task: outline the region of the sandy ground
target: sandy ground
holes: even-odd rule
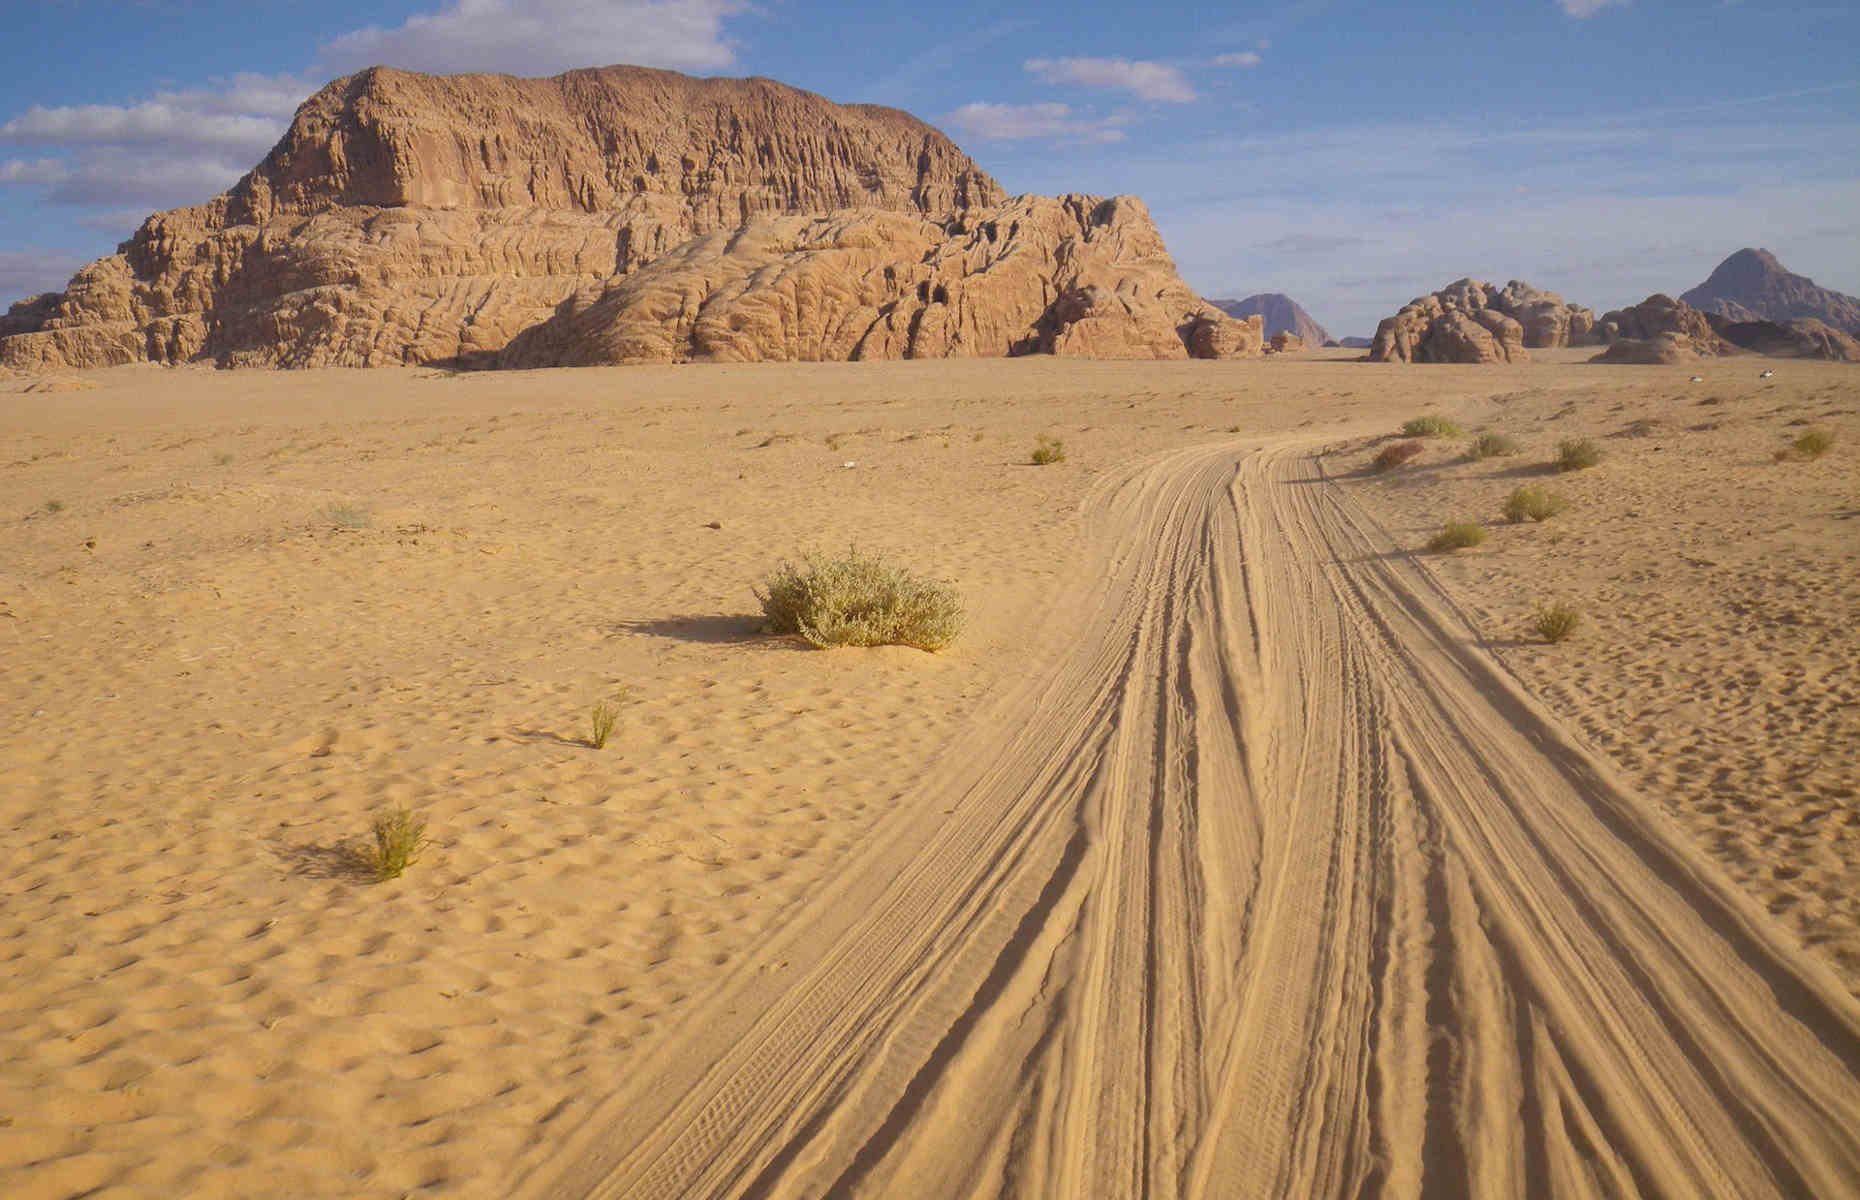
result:
[[[1665,368],[1396,369],[1318,357],[1260,364],[981,363],[677,368],[458,376],[416,371],[245,374],[127,369],[70,377],[71,391],[0,380],[0,704],[0,1189],[10,1196],[147,1195],[1258,1194],[1665,1190],[1702,1195],[1820,1190],[1860,1172],[1855,819],[1858,380],[1844,368],[1788,363],[1761,386],[1741,363],[1700,386]],[[812,650],[755,636],[753,586],[781,556],[857,543],[957,583],[971,624],[950,652]],[[1396,478],[1355,475],[1376,437],[1423,410],[1521,434],[1538,462],[1556,436],[1601,436],[1608,458],[1568,483],[1571,511],[1447,559],[1409,554],[1439,517],[1490,510],[1525,461],[1454,465],[1443,447]],[[340,850],[394,803],[425,814],[436,843],[402,879],[374,885],[347,869]],[[1563,647],[1519,644],[1520,616],[1549,592],[1578,599],[1590,623]],[[1838,431],[1835,453],[1813,464],[1768,461],[1797,418]],[[585,745],[588,707],[617,697],[621,724],[605,751]],[[1022,466],[1038,433],[1065,439],[1067,463]]]

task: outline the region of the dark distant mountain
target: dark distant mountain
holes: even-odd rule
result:
[[[1255,315],[1261,316],[1264,324],[1264,336],[1269,339],[1276,333],[1289,332],[1300,338],[1309,346],[1320,346],[1331,339],[1328,333],[1297,303],[1284,294],[1269,293],[1253,295],[1240,300],[1211,300],[1212,304],[1229,315],[1242,319]]]
[[[1685,293],[1679,299],[1699,310],[1738,322],[1766,321],[1784,323],[1800,318],[1816,320],[1848,333],[1860,333],[1860,299],[1817,286],[1809,278],[1791,273],[1768,250],[1744,248],[1724,260],[1704,283]]]

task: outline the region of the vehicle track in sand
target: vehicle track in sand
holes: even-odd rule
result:
[[[1860,1005],[1548,715],[1484,649],[1425,570],[1325,478],[1310,441],[1185,449],[1142,462],[1097,487],[1085,513],[1093,560],[1053,617],[1077,634],[1060,660],[999,698],[903,813],[757,959],[595,1111],[527,1191],[552,1196],[1210,1197],[1287,1196],[1839,1195],[1860,1192]]]

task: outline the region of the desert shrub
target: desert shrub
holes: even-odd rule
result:
[[[1404,424],[1401,431],[1404,436],[1414,438],[1454,438],[1463,436],[1463,429],[1451,420],[1437,415],[1430,415],[1411,419]]]
[[[1063,441],[1046,435],[1040,435],[1030,456],[1031,463],[1035,465],[1047,465],[1065,461],[1066,457]]]
[[[1507,499],[1503,508],[1503,514],[1509,522],[1518,523],[1528,519],[1535,522],[1541,522],[1561,512],[1567,504],[1562,495],[1533,484],[1516,488]]]
[[[48,499],[44,505],[44,510],[49,514],[56,514],[64,510],[65,505],[61,500],[53,499]]]
[[[1793,441],[1791,448],[1795,455],[1803,458],[1812,459],[1820,457],[1831,449],[1834,441],[1833,434],[1825,430],[1812,429],[1806,431]]]
[[[1385,472],[1406,464],[1421,454],[1425,448],[1424,443],[1418,440],[1394,443],[1384,448],[1372,461],[1372,468],[1378,472]]]
[[[1576,609],[1562,601],[1538,609],[1534,614],[1531,628],[1540,637],[1548,643],[1558,643],[1571,636],[1580,623],[1580,615]]]
[[[1556,465],[1559,470],[1567,472],[1592,467],[1598,464],[1602,457],[1601,449],[1591,439],[1566,439],[1558,443]]]
[[[372,514],[365,508],[353,505],[331,504],[321,511],[321,517],[335,527],[345,529],[358,529],[366,527],[370,522]]]
[[[1522,452],[1522,446],[1517,440],[1506,435],[1488,432],[1480,435],[1470,444],[1467,452],[1469,457],[1476,460],[1494,457],[1504,457],[1515,456]]]
[[[590,736],[588,740],[590,746],[595,749],[603,749],[618,719],[618,707],[612,703],[604,700],[596,703],[590,712]]]
[[[397,807],[375,816],[372,828],[373,844],[365,843],[356,854],[357,864],[379,882],[400,876],[405,868],[417,862],[427,843],[425,821],[404,807]]]
[[[952,641],[961,627],[963,615],[959,597],[948,585],[919,577],[877,556],[850,549],[842,556],[831,559],[807,554],[799,566],[784,561],[755,593],[765,615],[764,632],[798,635],[815,647],[903,645],[934,652]]]
[[[1450,522],[1443,527],[1442,531],[1430,540],[1427,547],[1430,551],[1442,552],[1477,546],[1485,540],[1486,535],[1482,526],[1475,522]]]

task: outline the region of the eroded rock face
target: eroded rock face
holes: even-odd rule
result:
[[[498,364],[513,367],[683,361],[829,360],[996,356],[1042,352],[1114,359],[1255,356],[1260,347],[1258,322],[1235,322],[1199,300],[1178,278],[1144,205],[1133,198],[1019,197],[1003,205],[967,210],[959,220],[940,223],[901,213],[849,210],[817,217],[759,218],[734,231],[708,234],[617,280],[606,291],[567,303],[554,318],[522,333],[503,351]]]
[[[1696,361],[1703,357],[1692,338],[1682,333],[1663,332],[1644,338],[1621,338],[1611,343],[1607,349],[1588,361],[1596,363],[1644,365],[1667,365]]]
[[[1783,324],[1764,320],[1731,321],[1707,311],[1706,316],[1715,332],[1744,351],[1774,357],[1810,358],[1844,362],[1860,362],[1860,340],[1815,319],[1799,318]]]
[[[289,132],[254,171],[213,202],[152,216],[118,252],[81,270],[64,293],[19,304],[0,322],[0,364],[33,371],[132,362],[209,361],[228,366],[367,366],[442,361],[466,364],[843,356],[837,353],[1005,353],[1017,345],[1058,352],[1178,357],[1191,351],[1200,323],[1221,315],[1187,294],[1140,202],[1079,197],[1015,203],[939,131],[895,109],[839,105],[768,80],[693,79],[669,72],[615,66],[532,81],[500,76],[430,76],[378,68],[331,83],[299,109]],[[923,283],[962,291],[962,303],[908,300]],[[603,342],[597,350],[574,347],[571,328]],[[1244,334],[1227,331],[1201,344],[1245,344]],[[853,326],[872,313],[885,332]]]
[[[1559,295],[1513,280],[1501,289],[1469,278],[1458,280],[1437,292],[1416,299],[1380,323],[1370,349],[1371,361],[1474,363],[1529,361],[1527,350],[1589,344],[1594,335],[1594,315],[1584,307],[1566,304]]]
[[[1692,354],[1707,357],[1739,353],[1738,348],[1718,335],[1705,315],[1683,302],[1662,294],[1654,294],[1639,304],[1620,310],[1611,310],[1602,317],[1597,327],[1599,335],[1611,347],[1620,340],[1645,341],[1668,335],[1678,335],[1686,339]],[[1599,356],[1594,361],[1622,361]]]

